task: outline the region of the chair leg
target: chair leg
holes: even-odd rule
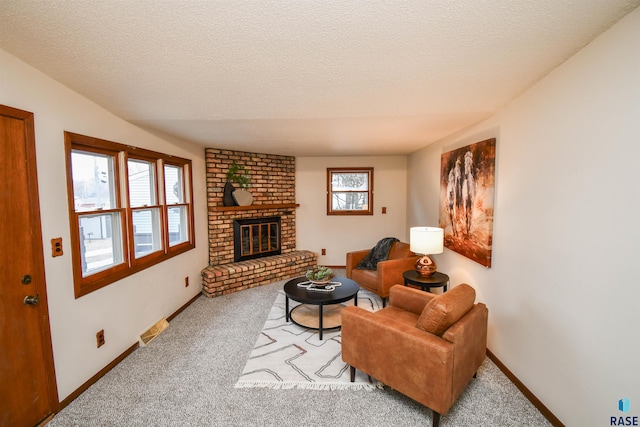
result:
[[[433,427],[439,427],[440,419],[440,414],[434,411],[432,411],[433,413]]]
[[[350,367],[350,382],[354,382],[355,380],[355,367],[351,366]]]

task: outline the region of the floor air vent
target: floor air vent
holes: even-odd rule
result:
[[[141,334],[139,338],[140,345],[145,346],[148,344],[170,326],[168,322],[165,318],[164,317],[146,331]]]

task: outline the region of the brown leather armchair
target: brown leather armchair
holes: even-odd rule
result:
[[[403,286],[393,286],[390,291],[389,306],[376,312],[370,312],[355,306],[345,307],[342,312],[342,359],[350,366],[352,382],[357,368],[385,384],[433,410],[433,427],[439,426],[440,415],[445,415],[469,382],[475,375],[486,356],[486,346],[488,309],[483,303],[474,304],[476,291],[467,284],[461,284],[442,294],[434,294]]]
[[[383,308],[386,304],[386,300],[389,296],[389,290],[394,284],[404,283],[402,272],[409,270],[414,269],[415,263],[419,256],[410,251],[410,244],[397,241],[390,248],[388,259],[377,263],[377,270],[356,269],[357,265],[362,261],[369,252],[369,250],[363,250],[346,253],[346,276],[357,282],[359,286],[376,294],[382,298]]]

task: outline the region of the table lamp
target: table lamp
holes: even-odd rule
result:
[[[437,268],[436,263],[427,255],[432,254],[438,254],[443,252],[444,232],[443,228],[433,227],[410,227],[410,250],[415,253],[423,256],[416,261],[415,268],[418,274],[422,276],[430,276],[435,273]]]

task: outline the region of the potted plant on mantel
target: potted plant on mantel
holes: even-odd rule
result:
[[[252,194],[247,189],[249,186],[251,180],[244,165],[240,165],[233,161],[226,174],[227,180],[224,190],[223,203],[224,206],[248,206],[252,204],[253,198]],[[236,189],[233,185],[233,182],[240,186],[240,189]]]

